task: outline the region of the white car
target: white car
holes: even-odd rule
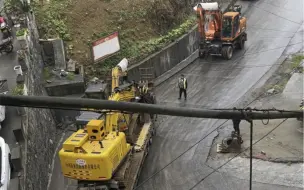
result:
[[[1,168],[0,179],[1,177],[0,186],[0,190],[8,190],[10,182],[11,174],[11,160],[10,162],[11,156],[10,149],[8,145],[8,143],[7,145],[2,137],[0,137],[0,154]]]

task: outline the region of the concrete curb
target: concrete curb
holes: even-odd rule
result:
[[[253,156],[254,160],[255,159],[271,162],[276,163],[291,164],[303,163],[303,159],[301,158],[292,157],[288,158],[261,158],[257,156]],[[249,159],[251,157],[246,157],[248,156],[244,157]]]
[[[191,55],[181,62],[171,69],[167,71],[159,77],[155,79],[154,84],[156,86],[158,86],[173,76],[177,73],[185,68],[197,59],[199,55],[199,50],[196,50],[195,52],[191,54]]]

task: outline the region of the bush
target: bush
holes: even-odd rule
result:
[[[24,84],[18,84],[13,90],[12,94],[15,95],[24,95]]]
[[[23,50],[18,50],[17,53],[18,60],[21,61],[25,59],[25,51]]]
[[[71,40],[71,36],[66,25],[66,17],[61,13],[64,13],[66,9],[71,3],[73,1],[67,0],[56,0],[54,1],[50,1],[48,4],[44,5],[35,4],[34,9],[35,7],[35,14],[37,17],[38,27],[39,33],[42,38],[55,38],[59,37],[64,40],[66,41],[70,41]]]
[[[24,29],[21,29],[16,32],[16,36],[22,36],[26,34],[27,33],[27,29],[26,28],[22,28]]]

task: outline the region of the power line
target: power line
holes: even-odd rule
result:
[[[194,144],[194,145],[187,149],[183,152],[177,157],[170,162],[159,170],[153,174],[145,180],[134,189],[136,189],[144,184],[155,176],[166,168],[182,156],[198,144],[206,138],[215,131],[217,130],[229,120],[226,120],[226,121],[213,130],[205,136],[200,140]],[[248,106],[255,101],[260,98],[263,94],[260,95],[254,99],[249,103],[245,106],[243,107],[247,107]],[[288,46],[294,45],[296,44],[291,44]],[[276,83],[277,84],[279,81],[276,82]],[[252,88],[253,88],[252,86],[249,90]],[[300,43],[295,43],[298,44]],[[286,47],[285,45],[284,47]],[[265,111],[264,109],[263,111]]]
[[[86,108],[101,109],[116,110],[125,111],[155,113],[167,114],[171,115],[184,116],[189,116],[189,112],[191,117],[199,117],[222,118],[231,119],[235,118],[244,119],[248,118],[248,116],[253,119],[261,119],[295,117],[303,117],[302,113],[301,111],[285,112],[282,111],[269,114],[261,113],[247,113],[243,110],[226,111],[206,110],[205,111],[198,109],[172,108],[162,106],[134,103],[124,102],[120,102],[101,100],[95,100],[75,98],[49,97],[45,97],[41,96],[37,97],[33,96],[20,96],[0,95],[0,105],[16,106],[23,107],[49,108],[62,109],[77,109]],[[153,177],[159,173],[195,146],[228,121],[228,120],[213,130],[200,140],[196,143],[190,147],[180,155],[169,163],[159,171],[155,173],[141,184],[134,189],[136,189]],[[228,118],[229,114],[231,116]]]
[[[263,4],[267,4],[281,9],[287,11],[291,12],[295,12],[295,10],[293,9],[287,9],[283,7],[276,5],[277,4],[268,3],[264,1],[260,2]],[[297,10],[296,9],[296,11],[297,11]],[[301,13],[302,13],[302,12],[301,11]]]
[[[270,49],[268,49],[256,52],[250,53],[245,54],[240,56],[235,57],[235,59],[242,58],[246,56],[247,55],[254,55],[259,54],[270,51],[284,48],[300,44],[304,43],[302,42],[297,42],[299,43],[289,44],[285,46],[278,47]]]
[[[215,169],[206,176],[203,178],[193,186],[188,190],[192,190],[203,181],[211,175],[216,172],[221,168],[227,164],[232,160],[247,150],[251,147],[253,146],[250,146],[248,147],[244,150],[234,156],[227,161],[223,164],[217,168]],[[288,119],[284,119],[281,123],[279,123],[276,127],[271,130],[265,135],[254,143],[251,145],[254,145],[261,141],[263,139],[276,129],[283,123]]]
[[[213,130],[196,143],[190,147],[185,151],[181,154],[166,165],[162,168],[150,176],[150,177],[145,180],[134,189],[137,189],[151,179],[166,168],[170,165],[175,161],[185,154],[187,152],[192,149],[192,148],[198,144],[212,133],[219,128],[225,123],[228,121],[228,120]],[[244,52],[242,56],[236,57],[236,59],[239,58],[245,57],[246,55],[250,55],[259,54],[265,52],[274,50],[284,48],[295,45],[302,43],[303,42],[299,42],[299,43],[290,44],[286,46],[278,47],[261,51],[258,52],[245,54],[246,53],[248,49]],[[249,105],[253,102],[260,97],[259,95],[259,97],[255,99],[250,103],[247,105]],[[297,33],[296,31],[293,36]],[[274,13],[268,12],[272,14]],[[266,137],[268,135],[267,133]],[[207,178],[209,176],[208,174]],[[252,168],[252,163],[251,166]],[[297,24],[299,24],[298,22]]]
[[[251,5],[256,8],[264,11],[268,13],[283,19],[296,24],[300,25],[303,23],[299,23],[292,20],[288,19],[284,17],[271,12],[261,8],[255,5]]]
[[[304,43],[303,42],[299,42],[297,43],[289,44],[285,46],[282,46],[273,48],[260,51],[249,53],[251,52],[247,53],[246,52],[250,49],[248,48],[241,54],[243,55],[237,56],[234,57],[235,61],[233,62],[238,62],[239,60],[240,59],[246,57],[248,55],[255,55],[263,53],[270,51],[271,51],[284,48],[297,45],[300,44]],[[211,62],[216,62],[219,60],[213,60],[209,62],[213,63]],[[255,66],[258,67],[260,66]],[[251,67],[254,68],[256,67]],[[270,64],[269,66],[271,66]]]
[[[211,134],[218,129],[228,121],[228,120],[226,121],[213,130],[201,139],[195,143],[187,149],[174,159],[172,160],[167,164],[159,170],[153,174],[141,183],[134,188],[134,190],[135,190],[142,186],[143,185],[155,176],[157,175],[170,165],[181,157],[194,147],[201,142]]]
[[[283,46],[270,49],[268,49],[261,51],[250,53],[249,53],[250,55],[259,54],[265,52],[274,50],[279,49],[290,46],[296,45],[301,43],[303,42],[298,42],[300,43],[290,44],[286,46]],[[290,33],[290,31],[284,31],[272,29],[265,29],[266,30],[271,30],[281,32],[288,32]],[[179,60],[181,59],[176,59],[172,57],[167,58],[170,60]],[[254,28],[264,30],[264,29],[265,28],[253,27]],[[297,32],[292,32],[291,34],[295,34],[298,32],[296,31]],[[244,57],[243,54],[242,56],[238,56],[240,57]],[[289,37],[292,38],[294,37]],[[245,52],[247,51],[246,49]]]
[[[265,52],[274,50],[279,49],[286,47],[287,46],[280,46],[282,47],[278,47],[273,49],[268,49],[261,51],[250,53],[251,54],[259,54]],[[168,59],[169,60],[179,60],[181,59],[177,59],[170,56]],[[296,45],[303,42],[300,42],[298,43],[287,45],[288,46]],[[259,29],[264,29],[262,28],[261,28]],[[296,31],[295,33],[297,33]],[[292,38],[291,36],[290,38]],[[243,57],[242,55],[241,57]]]
[[[88,108],[100,110],[112,110],[136,113],[142,113],[157,114],[177,116],[188,117],[208,118],[221,119],[246,119],[245,113],[255,120],[266,119],[294,118],[303,117],[302,111],[295,110],[291,112],[286,112],[270,111],[267,114],[258,112],[248,112],[248,110],[235,110],[233,109],[229,111],[209,110],[206,110],[194,108],[182,108],[148,104],[142,103],[124,102],[120,102],[105,100],[86,99],[80,98],[49,97],[47,96],[20,96],[4,95],[0,95],[0,105],[12,106],[25,107],[46,108],[51,109],[66,109],[83,110],[83,108]]]
[[[297,31],[294,32],[294,31],[281,30],[277,29],[267,28],[255,27],[258,25],[250,25],[252,26],[247,26],[247,29],[255,28],[256,29],[267,30],[280,32],[284,32],[292,34],[297,33]]]
[[[226,121],[217,127],[201,139],[195,143],[187,149],[174,159],[169,162],[169,163],[164,166],[159,170],[151,175],[151,176],[144,180],[144,181],[134,188],[134,190],[138,189],[140,187],[150,180],[151,179],[153,178],[169,166],[174,162],[177,160],[193,148],[205,139],[214,132],[224,125],[228,120],[226,120]],[[248,104],[249,105],[253,102],[260,97],[261,96],[259,96]],[[261,111],[265,111],[265,109],[261,109]],[[209,176],[208,174],[207,178]],[[224,108],[223,110],[225,110]],[[258,110],[257,108],[256,110]]]

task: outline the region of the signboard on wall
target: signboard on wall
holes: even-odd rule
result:
[[[118,36],[118,32],[116,32],[104,38],[102,38],[94,42],[93,43],[93,58],[94,62],[96,62],[106,58],[119,51],[120,49],[120,45]]]

